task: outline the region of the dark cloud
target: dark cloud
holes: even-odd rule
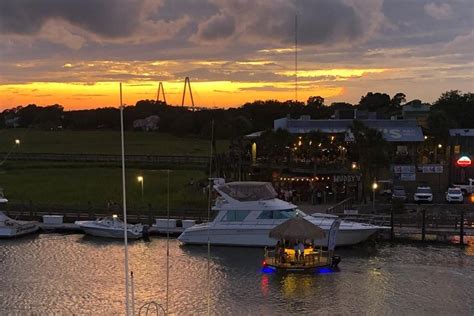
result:
[[[214,3],[218,4],[221,9],[220,13],[207,20],[203,21],[199,26],[198,38],[205,40],[220,39],[226,37],[236,36],[243,40],[256,38],[266,42],[277,42],[283,44],[293,43],[295,31],[295,14],[298,13],[298,38],[301,45],[324,44],[332,44],[345,41],[350,42],[363,39],[371,29],[370,25],[378,22],[373,16],[372,12],[378,7],[370,4],[381,2],[380,1],[324,0],[300,0],[295,3],[291,1],[274,0],[258,1],[244,0],[240,1],[214,0]],[[365,5],[363,11],[359,10],[361,5]]]
[[[235,29],[235,22],[233,17],[227,15],[219,14],[212,17],[205,23],[200,26],[198,33],[199,38],[206,40],[216,40],[221,38],[225,38],[230,36],[234,33]]]
[[[0,3],[0,32],[4,34],[19,34],[26,35],[38,33],[45,22],[52,19],[61,19],[89,31],[104,37],[120,37],[129,35],[138,27],[144,0],[46,0],[2,0]]]
[[[358,16],[354,8],[347,5],[340,1],[328,0],[305,0],[298,2],[298,6],[294,12],[282,11],[277,8],[271,12],[271,19],[257,19],[248,29],[253,33],[261,37],[273,37],[278,36],[284,43],[293,43],[295,36],[295,12],[298,11],[298,40],[300,44],[304,45],[328,43],[347,40],[354,40],[363,36],[364,30],[362,17]]]

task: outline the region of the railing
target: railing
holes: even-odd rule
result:
[[[326,212],[327,214],[344,213],[344,210],[349,209],[352,207],[353,199],[354,198],[351,197],[347,198],[333,206],[327,209]]]
[[[9,203],[6,212],[9,217],[23,219],[38,220],[44,215],[63,215],[65,222],[71,222],[78,220],[93,219],[108,216],[115,214],[121,215],[122,211],[120,207],[114,207],[108,208],[104,206],[90,204],[84,205],[68,205],[46,204]],[[157,208],[150,207],[129,207],[127,210],[127,219],[132,223],[145,222],[152,223],[155,218],[167,218],[167,209]],[[207,220],[207,209],[199,208],[189,207],[191,208],[176,208],[170,209],[170,217],[177,219],[194,219],[198,221]],[[210,215],[215,216],[214,211]]]
[[[105,154],[74,154],[52,153],[10,153],[8,157],[9,160],[24,161],[47,161],[84,162],[115,163],[121,163],[121,155]],[[124,160],[128,163],[135,163],[155,165],[172,164],[207,166],[209,162],[209,157],[203,156],[174,156],[152,155],[126,155]],[[0,153],[0,157],[5,158],[8,154],[6,153]]]

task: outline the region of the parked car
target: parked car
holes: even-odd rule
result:
[[[406,192],[403,186],[394,186],[392,196],[392,200],[405,201],[406,201],[407,197]]]
[[[460,188],[463,192],[471,194],[474,193],[474,179],[470,178],[469,180],[468,178],[467,184],[453,184],[453,187]]]
[[[463,203],[464,199],[462,190],[460,188],[454,187],[456,188],[449,188],[447,192],[446,193],[446,201],[449,203]]]
[[[429,203],[433,202],[433,194],[431,188],[428,186],[418,186],[414,194],[414,201],[417,203],[425,202]]]

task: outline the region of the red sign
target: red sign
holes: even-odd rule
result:
[[[470,166],[472,162],[470,158],[466,156],[462,156],[456,162],[459,167],[466,167]]]

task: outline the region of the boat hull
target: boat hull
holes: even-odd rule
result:
[[[119,239],[123,239],[124,237],[124,231],[120,229],[107,229],[99,228],[85,227],[81,227],[86,234],[98,237],[112,238]],[[137,239],[142,238],[142,233],[136,233],[129,230],[127,232],[127,238],[130,239]]]
[[[32,224],[25,224],[17,226],[0,226],[0,238],[11,238],[25,235],[33,233],[39,230],[39,226],[35,224],[31,223]]]
[[[249,246],[256,247],[275,246],[277,240],[269,237],[269,232],[271,228],[250,229],[234,228],[218,228],[210,227],[209,234],[210,243],[214,245],[239,246]],[[377,227],[368,227],[364,229],[340,229],[337,236],[336,246],[345,246],[357,244],[365,240],[380,229]],[[208,232],[207,226],[203,225],[202,227],[193,227],[193,229],[188,229],[177,238],[182,244],[207,244]],[[315,240],[315,246],[327,246],[328,242],[327,237],[328,234],[326,230],[326,238]]]

